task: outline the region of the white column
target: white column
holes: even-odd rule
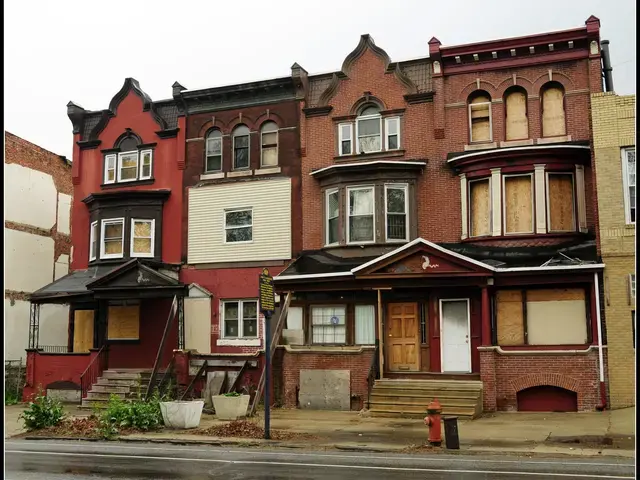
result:
[[[462,173],[460,176],[460,183],[461,205],[461,217],[462,221],[461,226],[461,239],[466,239],[468,236],[468,212],[467,201],[468,195],[466,174]]]
[[[502,215],[501,174],[501,168],[496,168],[491,170],[491,197],[492,219],[492,236],[500,236],[502,233]]]
[[[579,229],[580,232],[587,232],[586,205],[584,174],[584,167],[581,165],[576,165],[575,186],[577,201],[577,213]]]
[[[535,172],[534,176],[535,186],[535,203],[536,225],[536,234],[543,234],[547,233],[546,222],[546,189],[545,168],[545,164],[534,164]]]

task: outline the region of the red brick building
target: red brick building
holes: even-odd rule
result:
[[[422,413],[434,394],[442,401],[445,412],[473,416],[483,410],[591,410],[606,403],[599,295],[601,266],[596,245],[596,196],[592,178],[589,113],[589,93],[602,91],[601,56],[598,18],[590,17],[583,28],[445,48],[435,37],[428,42],[429,57],[396,63],[366,34],[335,73],[311,76],[296,63],[293,74],[304,94],[300,107],[303,253],[275,279],[278,290],[294,294],[287,328],[296,331],[295,340],[280,348],[278,364],[284,374],[280,395],[285,406],[359,408],[366,404],[377,414]],[[335,387],[335,395],[322,396],[312,385],[322,381]]]

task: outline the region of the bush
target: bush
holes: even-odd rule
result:
[[[119,433],[119,429],[128,428],[146,431],[159,428],[163,425],[163,421],[160,406],[160,401],[164,401],[157,392],[150,399],[145,401],[139,396],[136,400],[126,401],[115,395],[111,396],[106,409],[100,412],[96,410],[96,414],[99,418],[99,430],[103,437],[109,438]]]
[[[56,399],[49,398],[39,390],[32,401],[28,403],[27,409],[18,417],[23,420],[24,426],[28,431],[54,426],[59,424],[64,419],[64,413],[62,403]]]
[[[5,406],[11,405],[15,405],[20,402],[18,396],[15,391],[6,391],[5,389],[5,396],[4,398]]]

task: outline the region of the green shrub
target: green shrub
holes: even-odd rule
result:
[[[229,393],[224,393],[223,396],[228,397],[239,397],[240,395],[240,393],[236,392],[227,392]]]
[[[18,394],[14,391],[5,391],[5,396],[4,398],[5,406],[12,405],[19,403],[19,399]]]
[[[111,396],[106,408],[100,412],[96,412],[99,418],[99,430],[103,437],[109,438],[119,433],[119,430],[123,428],[131,428],[144,431],[153,430],[159,428],[163,425],[163,421],[160,406],[160,401],[164,401],[156,391],[152,397],[146,401],[140,396],[136,399],[127,402],[116,395]]]
[[[18,417],[23,420],[24,426],[28,431],[54,426],[60,423],[64,417],[64,411],[61,402],[56,399],[50,398],[39,389],[33,400],[29,402],[26,410]]]

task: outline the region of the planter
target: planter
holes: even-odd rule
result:
[[[231,396],[217,395],[213,395],[212,399],[215,411],[216,417],[221,420],[235,420],[246,416],[250,398],[250,395]]]
[[[180,401],[160,402],[160,408],[165,426],[172,428],[184,429],[195,428],[199,426],[204,403],[205,402],[196,400],[197,401]]]

